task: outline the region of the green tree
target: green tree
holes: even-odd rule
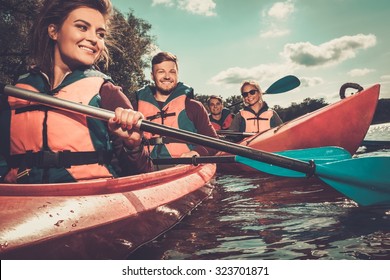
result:
[[[390,122],[390,99],[379,99],[373,121],[372,123],[375,124],[387,122]]]
[[[28,49],[27,44],[29,31],[33,20],[35,18],[37,9],[40,4],[40,1],[32,0],[0,0],[0,32],[1,36],[0,45],[0,81],[3,83],[13,83],[19,74],[25,71],[27,63]]]
[[[210,97],[209,95],[195,94],[194,98],[198,101],[202,103],[208,111],[208,108],[209,110],[207,103],[208,98]]]
[[[234,95],[236,96],[232,96],[226,99],[225,106],[230,109],[231,112],[235,114],[241,109],[243,105],[242,100],[243,102],[241,95]]]
[[[279,107],[281,106],[276,106],[273,108],[279,115],[284,122],[291,120],[310,112],[314,111],[327,105],[328,105],[323,98],[317,99],[305,98],[301,104],[294,103],[296,102],[291,103],[290,107],[285,108]]]
[[[108,69],[108,72],[117,84],[121,85],[126,95],[134,102],[135,96],[135,91],[149,82],[145,80],[144,69],[149,67],[151,57],[150,54],[152,50],[154,39],[149,33],[151,25],[142,19],[136,18],[131,9],[127,15],[127,19],[116,9],[113,21],[113,28],[115,31],[114,35],[117,46],[110,48],[110,53],[112,60]]]

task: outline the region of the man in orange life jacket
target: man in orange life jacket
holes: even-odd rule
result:
[[[194,94],[192,88],[178,81],[178,70],[177,57],[169,52],[160,52],[153,57],[151,77],[155,85],[151,86],[146,86],[137,91],[136,95],[137,99],[136,109],[142,113],[147,120],[161,124],[217,138],[218,137],[215,130],[209,121],[208,114],[204,106],[200,102],[193,99]],[[144,149],[149,149],[151,158],[187,157],[209,155],[215,154],[217,150],[201,146],[183,142],[167,137],[163,137],[149,133],[144,133],[144,137],[148,144]]]
[[[220,130],[225,130],[229,129],[230,126],[234,117],[234,116],[228,109],[223,107],[223,101],[221,97],[214,95],[213,95],[208,98],[207,103],[210,111],[209,118],[213,126],[217,131]]]
[[[241,93],[245,106],[235,117],[229,129],[234,131],[245,132],[260,133],[271,128],[282,124],[282,121],[277,112],[269,108],[267,104],[263,101],[262,96],[263,94],[260,87],[258,83],[254,81],[243,81],[241,88]],[[238,137],[234,140],[238,141],[243,139],[243,137]]]

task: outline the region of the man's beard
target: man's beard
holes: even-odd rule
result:
[[[170,89],[164,89],[156,85],[156,89],[157,89],[159,93],[166,96],[171,94],[174,90],[177,87],[175,86]]]

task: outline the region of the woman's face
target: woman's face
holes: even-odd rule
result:
[[[246,84],[242,89],[242,96],[244,93],[243,99],[246,104],[250,106],[252,106],[262,100],[260,91],[254,86],[250,84]]]
[[[80,66],[86,66],[93,65],[100,56],[105,46],[106,24],[104,17],[100,12],[94,9],[86,7],[81,7],[72,11],[60,27],[53,24],[49,25],[48,29],[49,35],[56,43],[54,50],[54,59],[55,67],[60,67],[68,70],[72,70]]]

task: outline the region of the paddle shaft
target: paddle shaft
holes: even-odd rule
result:
[[[313,162],[306,162],[254,149],[244,146],[219,139],[190,132],[170,127],[144,120],[140,120],[138,124],[139,129],[148,132],[168,136],[173,138],[208,147],[218,150],[267,163],[307,174],[311,176],[315,171],[315,166]],[[8,85],[2,85],[0,91],[8,95],[27,100],[43,104],[49,106],[85,115],[107,121],[114,116],[114,112],[100,108],[84,105],[70,101],[31,91]]]
[[[258,133],[247,132],[243,132],[227,130],[216,130],[217,134],[222,135],[226,135],[241,136],[248,137],[256,135]]]
[[[57,98],[49,95],[39,93],[24,89],[9,85],[2,85],[3,90],[0,87],[0,92],[3,92],[7,95],[30,101],[36,102],[42,104],[52,107],[89,116],[95,118],[107,121],[109,119],[115,116],[114,112],[100,108],[89,106],[66,100]]]
[[[258,150],[234,143],[215,138],[194,133],[165,126],[148,121],[142,120],[139,123],[140,130],[171,137],[177,139],[200,145],[205,146],[229,153],[234,155],[238,155],[270,164],[300,172],[311,175],[314,174],[315,166],[314,164],[266,152]]]
[[[160,158],[154,159],[152,160],[154,164],[161,165],[182,164],[189,164],[196,165],[204,163],[218,163],[216,164],[225,163],[236,163],[236,161],[235,156],[205,156],[199,157],[195,156],[194,157],[190,157],[168,158]]]

